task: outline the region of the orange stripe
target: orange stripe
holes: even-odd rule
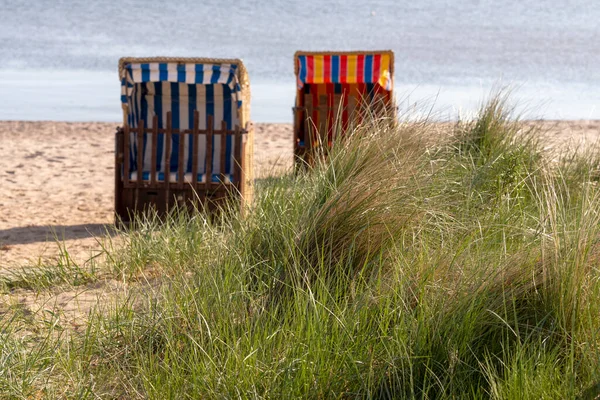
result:
[[[355,55],[348,55],[347,58],[347,71],[346,76],[347,78],[346,82],[349,83],[356,83],[357,81],[356,72],[357,74],[357,56]]]
[[[379,72],[379,85],[386,89],[391,89],[391,80],[392,78],[390,72],[390,58],[389,54],[383,54],[381,57],[381,64]]]
[[[323,56],[314,56],[314,71],[313,82],[316,83],[323,83]]]

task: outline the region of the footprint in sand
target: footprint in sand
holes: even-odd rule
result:
[[[31,159],[44,155],[44,153],[40,151],[37,151],[33,153],[25,156],[24,158],[29,159]]]

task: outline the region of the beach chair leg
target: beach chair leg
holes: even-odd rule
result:
[[[125,151],[124,150],[124,132],[122,128],[119,128],[115,135],[115,201],[114,205],[115,209],[115,224],[118,226],[128,220],[127,215],[127,211],[123,203],[123,193],[124,187],[122,179],[122,171]]]

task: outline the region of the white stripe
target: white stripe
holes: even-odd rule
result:
[[[223,85],[218,85],[214,85],[214,126],[215,130],[220,130],[224,115],[223,87]],[[213,169],[213,173],[220,173],[221,135],[215,135],[214,150]]]
[[[133,159],[134,165],[130,165],[130,170],[137,170],[137,161],[140,156],[143,149],[139,146],[136,134],[132,132],[130,138],[131,148],[133,155]],[[141,108],[141,91],[138,86],[133,101],[134,102],[132,110],[133,114],[133,126],[137,128],[139,126],[138,122],[141,116],[137,114]],[[137,153],[134,151],[137,147]]]
[[[132,64],[131,66],[133,77],[134,82],[141,82],[142,80],[142,76],[141,65],[139,64]]]
[[[149,128],[153,128],[154,106],[155,90],[154,83],[150,82],[146,84],[147,86],[148,92],[146,96],[147,110],[147,123]],[[145,154],[144,155],[144,171],[150,172],[152,167],[152,154],[154,150],[152,146],[152,137],[150,133],[148,136],[148,141]]]
[[[169,82],[177,82],[177,64],[173,64],[169,63],[167,66],[168,73],[167,78]]]
[[[198,111],[199,115],[199,129],[203,130],[207,129],[206,100],[206,87],[203,85],[196,85],[197,93],[196,104],[195,106]],[[198,168],[198,172],[204,174],[206,171],[205,164],[204,160],[206,160],[206,134],[201,134],[198,145],[198,157],[199,163]]]
[[[237,105],[237,99],[235,93],[232,93],[231,102],[232,121],[232,125],[231,130],[235,130],[236,126],[239,126],[238,110]],[[229,161],[230,163],[230,171],[232,175],[235,170],[235,161],[234,163],[235,157],[235,140],[232,140],[231,152],[231,156]],[[242,160],[237,160],[240,161]]]
[[[193,128],[189,126],[189,95],[188,91],[189,85],[184,83],[179,83],[179,112],[180,128],[181,130]],[[184,135],[184,172],[187,168],[187,165],[189,158],[188,152],[190,135]]]
[[[227,84],[230,74],[229,72],[231,68],[230,64],[222,64],[220,67],[220,76],[218,82],[223,84]]]
[[[203,71],[204,71],[203,82],[205,84],[210,84],[212,79],[213,73],[212,64],[204,64]]]
[[[162,94],[161,98],[162,102],[162,115],[163,121],[165,128],[167,125],[167,114],[171,109],[171,97],[170,82],[161,82],[162,86]],[[161,166],[160,171],[163,172],[167,171],[170,161],[169,159],[165,160],[166,152],[166,134],[163,141],[163,147],[161,156]],[[172,148],[172,142],[171,145]]]
[[[159,64],[157,63],[151,63],[150,65],[149,63],[150,73],[150,80],[153,82],[158,82],[159,80]]]
[[[186,64],[186,83],[191,84],[195,83],[196,75],[195,68],[195,64]]]
[[[224,104],[223,89],[223,85],[214,85],[214,123],[215,129],[221,129],[221,123],[224,118]]]

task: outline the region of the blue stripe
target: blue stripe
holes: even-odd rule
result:
[[[196,74],[195,79],[195,83],[200,84],[204,83],[203,81],[204,77],[203,64],[196,64],[195,66]]]
[[[162,101],[162,85],[163,84],[159,83],[154,84],[155,88],[154,105],[154,110],[158,120],[158,126],[163,128]],[[155,149],[156,153],[157,151],[156,164],[157,171],[160,171],[162,163],[162,157],[164,141],[164,134],[159,134],[157,142],[157,149]]]
[[[121,102],[124,104],[128,103],[127,102],[127,83],[125,78],[122,78],[121,81]]]
[[[171,105],[172,127],[174,129],[180,129],[180,108],[179,87],[179,83],[170,83],[171,91]],[[179,145],[180,135],[175,133],[172,137],[172,148],[170,162],[170,171],[175,172],[177,171],[179,154]]]
[[[227,74],[227,80],[226,84],[236,93],[242,90],[235,80],[235,74],[238,66],[234,65],[225,66],[208,64],[194,64],[195,71],[193,79],[196,84],[217,84],[222,74]],[[169,65],[174,65],[171,63],[159,63],[157,69],[158,75],[158,79],[152,79],[151,76],[153,69],[152,65],[148,63],[143,63],[136,66],[140,69],[141,77],[141,82],[165,82],[169,81]],[[126,88],[133,88],[133,85],[129,82],[133,82],[133,65],[130,64],[125,66],[126,73],[129,74],[129,78],[120,80],[122,89],[121,100],[123,104],[127,103],[129,95]],[[186,82],[188,73],[185,65],[176,65],[177,74],[176,81],[182,83]],[[307,72],[306,69],[306,59],[304,55],[298,58],[303,66],[301,69],[301,79],[305,80]],[[338,58],[334,66],[335,69],[339,75],[339,57],[334,56]],[[205,67],[210,67],[208,74],[205,77],[204,70]],[[242,106],[242,101],[238,100],[238,108]]]
[[[186,81],[186,72],[185,65],[183,64],[178,64],[177,67],[177,81],[180,82],[185,83]]]
[[[211,78],[210,83],[214,84],[218,83],[220,76],[220,67],[218,66],[213,66],[212,69],[212,74]]]
[[[342,84],[338,83],[335,83],[334,86],[334,93],[337,94],[342,94]]]
[[[160,63],[162,64],[159,64],[159,81],[168,81],[168,64],[164,63]]]
[[[232,99],[231,92],[228,86],[224,85],[223,86],[224,115],[224,119],[227,125],[227,129],[229,130],[233,129],[232,124]],[[231,164],[230,160],[232,159],[232,142],[233,138],[230,134],[226,139],[226,148],[225,155],[226,159],[225,168],[225,173],[231,173]]]
[[[301,82],[305,82],[306,80],[307,67],[306,62],[306,57],[304,56],[299,56],[298,59],[300,63],[300,75],[299,77]]]
[[[233,82],[234,74],[234,70],[232,69],[231,68],[229,72],[228,70],[228,78],[226,84],[227,86],[231,88],[231,83]],[[235,86],[237,86],[236,84]]]
[[[372,80],[373,60],[373,55],[366,55],[365,58],[364,78],[364,82],[369,82]]]
[[[331,74],[332,82],[336,82],[336,83],[340,82],[339,70],[340,62],[340,57],[334,54],[331,58]]]
[[[141,64],[142,76],[142,82],[149,82],[150,80],[150,65],[148,64]]]
[[[188,109],[188,123],[189,129],[193,129],[194,125],[194,112],[196,109],[196,93],[197,85],[188,85],[188,94],[189,98]],[[192,168],[193,148],[194,139],[193,135],[189,135],[188,152],[188,162],[186,172],[192,172]]]
[[[206,85],[206,110],[207,122],[209,115],[214,117],[214,86],[210,85]],[[213,171],[215,170],[214,167],[215,157],[214,159],[215,145],[214,147],[215,142],[215,138],[213,135],[212,140],[212,149]],[[214,119],[213,121],[213,127],[214,125]]]

